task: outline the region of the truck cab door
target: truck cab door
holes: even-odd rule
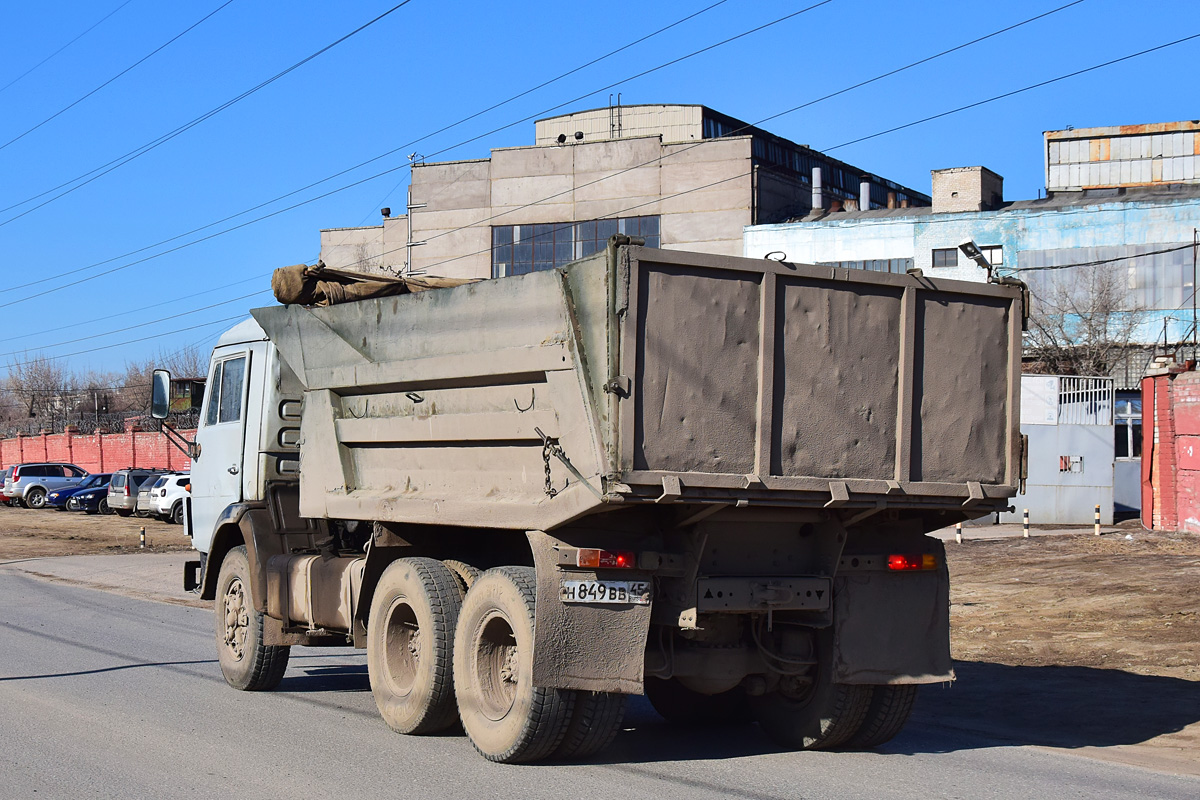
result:
[[[242,500],[247,395],[251,365],[251,353],[248,347],[218,349],[214,354],[210,368],[208,384],[196,440],[200,450],[192,466],[191,477],[192,486],[191,529],[194,547],[201,552],[208,552],[217,518],[226,507]]]

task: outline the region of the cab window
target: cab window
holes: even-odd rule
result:
[[[205,425],[211,425],[240,421],[246,358],[242,356],[220,362],[213,370],[212,385],[208,392]]]

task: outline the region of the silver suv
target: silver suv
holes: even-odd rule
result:
[[[150,480],[150,486],[165,471],[140,468],[128,468],[113,473],[108,489],[107,503],[110,509],[119,515],[125,517],[129,516],[136,510],[139,490],[145,481]]]
[[[75,465],[61,462],[39,462],[15,465],[5,479],[3,493],[5,499],[30,508],[39,509],[45,506],[48,492],[76,486],[88,477],[88,472]]]

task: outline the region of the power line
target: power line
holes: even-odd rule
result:
[[[197,27],[233,2],[233,0],[228,0],[196,22],[114,76],[32,127],[10,140],[0,145],[0,151],[4,149],[35,131],[117,80],[161,51]]]
[[[797,111],[885,78],[937,59],[1079,4],[1084,0],[1075,0],[1064,5],[945,50],[815,99],[771,115],[753,123],[746,124],[724,135],[731,136],[756,128],[763,123]],[[529,208],[561,196],[643,167],[649,166],[707,144],[713,140],[702,140],[664,156],[659,156],[649,160],[603,176],[589,182],[498,213],[469,225],[462,226],[427,237],[428,241],[485,224],[505,215]],[[675,194],[671,198],[751,175],[753,170]],[[489,252],[491,248],[461,255],[426,266],[426,269],[438,266],[468,257]],[[658,198],[651,201],[604,215],[602,218],[609,218],[668,198]],[[398,248],[378,255],[387,255],[401,250]]]
[[[79,181],[76,185],[20,213],[0,222],[2,227],[79,189],[144,155],[271,84],[383,19],[412,0],[403,1],[347,34],[259,84],[183,125],[101,166],[50,189],[14,204],[0,211],[9,211]]]
[[[268,291],[264,289],[232,299],[156,319],[146,322],[74,339],[43,345],[38,350],[47,349],[63,346],[141,328],[190,315],[244,300],[260,295]],[[17,350],[4,353],[0,353],[0,357],[14,355],[25,351]]]
[[[1186,244],[1158,250],[1087,262],[1018,268],[1011,270],[1015,272],[1028,272],[1054,270],[1096,266],[1142,258],[1194,248],[1194,243],[1190,242]]]
[[[63,290],[72,286],[123,270],[133,266],[194,245],[282,214],[411,166],[410,164],[403,164],[382,171],[308,199],[258,217],[198,239],[130,263],[98,273],[70,284],[35,293],[0,305],[3,308]],[[742,33],[642,72],[521,119],[442,149],[430,155],[437,155],[460,147],[596,94],[604,92],[621,84],[693,57],[714,48],[780,23],[833,1],[823,1]],[[261,208],[391,155],[434,135],[430,134],[413,141],[304,187],[197,229],[110,259],[16,287],[0,289],[0,294],[84,271],[170,242]],[[655,33],[662,32],[679,23],[674,23]],[[0,223],[1,227],[16,217]],[[621,48],[608,55],[620,52]],[[441,130],[448,130],[450,126]]]
[[[1200,32],[1169,42],[1079,70],[986,99],[869,135],[855,139],[824,149],[825,152],[838,149],[922,124],[1003,99],[1087,73],[1199,38]]]
[[[91,324],[152,309],[195,298],[254,281],[259,281],[268,277],[272,274],[268,272],[201,292],[194,292],[187,295],[122,312],[66,325],[59,325],[48,329],[6,337],[6,341],[11,341],[29,338]]]
[[[223,324],[247,318],[245,313],[234,316],[169,331],[159,332],[156,336],[166,336],[198,329],[207,328],[219,324]],[[110,349],[140,342],[145,339],[135,339],[54,356],[45,356],[44,358],[50,360],[59,360],[79,355]],[[10,369],[35,363],[38,359],[12,363],[8,365]]]
[[[61,53],[125,7],[133,0],[126,0],[95,23],[49,55],[0,88],[0,93],[2,93]]]

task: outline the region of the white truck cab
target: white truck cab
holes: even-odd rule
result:
[[[261,327],[251,318],[223,333],[212,353],[204,402],[196,435],[191,475],[192,493],[186,524],[196,550],[207,556],[220,522],[248,505],[264,503],[272,485],[295,485],[299,475],[299,427],[302,390],[293,372],[279,360],[277,349],[269,342]]]

